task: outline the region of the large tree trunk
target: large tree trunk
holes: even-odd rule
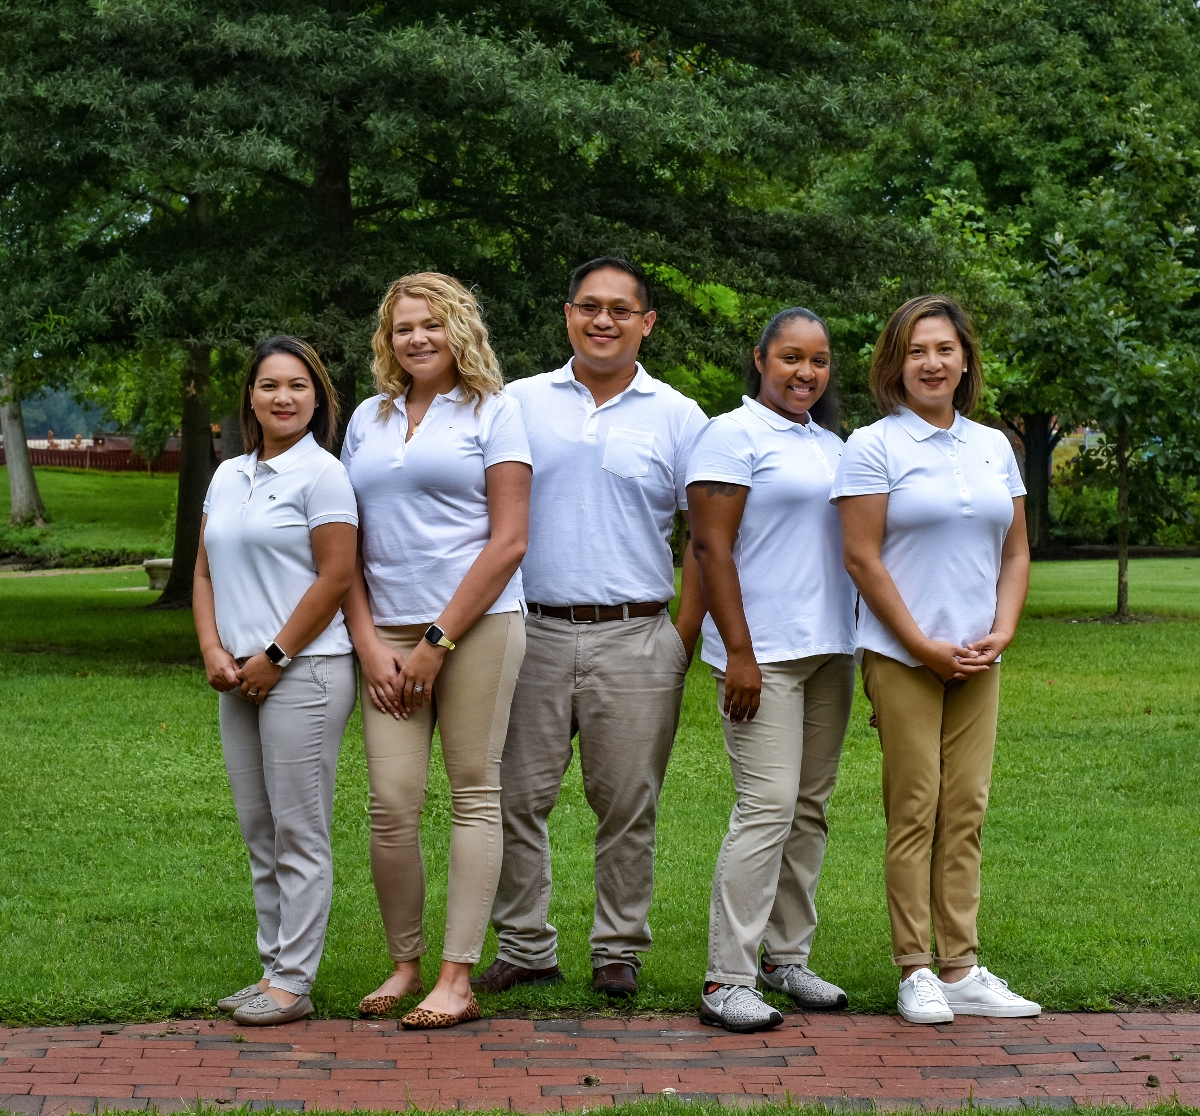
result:
[[[359,292],[351,281],[340,281],[339,276],[351,254],[354,229],[354,219],[350,153],[332,123],[327,123],[322,147],[318,153],[310,196],[322,251],[335,284],[327,297],[340,327],[346,329],[361,310]],[[340,415],[334,445],[330,447],[335,456],[340,455],[347,423],[356,405],[356,374],[339,337],[326,342],[322,356],[330,367],[334,387],[339,397]],[[319,308],[327,314],[331,307],[327,305]]]
[[[1117,485],[1117,510],[1118,514],[1117,531],[1118,569],[1117,604],[1117,619],[1119,623],[1131,623],[1128,600],[1128,550],[1129,528],[1129,456],[1128,441],[1124,423],[1119,421],[1116,440]]]
[[[1031,554],[1036,554],[1050,545],[1049,487],[1053,450],[1058,440],[1052,415],[1044,412],[1021,415],[1022,429],[1020,433],[1025,453],[1026,516]]]
[[[219,419],[222,462],[245,454],[245,450],[240,425],[240,419],[238,415],[228,415]]]
[[[208,393],[210,376],[211,348],[204,344],[191,344],[182,379],[183,397],[176,526],[171,574],[161,597],[150,608],[191,608],[193,578],[198,550],[204,497],[216,466],[211,425],[211,411]]]
[[[3,434],[11,497],[10,523],[15,524],[33,523],[44,528],[46,515],[30,459],[20,401],[14,397],[0,402],[0,430]],[[0,392],[7,390],[9,385],[0,382]]]

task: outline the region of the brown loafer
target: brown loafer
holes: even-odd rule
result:
[[[558,966],[542,969],[531,969],[518,966],[497,958],[488,969],[478,976],[471,978],[470,983],[473,990],[495,993],[501,992],[520,984],[552,984],[561,982],[564,978]]]
[[[611,997],[631,997],[639,991],[634,966],[624,963],[612,963],[593,970],[593,986],[595,990]]]

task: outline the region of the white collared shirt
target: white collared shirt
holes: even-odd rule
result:
[[[918,627],[928,638],[964,646],[989,634],[995,617],[1002,547],[1014,515],[1013,499],[1026,493],[1010,443],[1003,433],[957,415],[949,431],[934,426],[906,407],[850,435],[830,497],[889,493],[881,558]],[[856,654],[869,649],[911,666],[919,666],[885,625],[861,601]]]
[[[436,396],[412,438],[405,442],[408,425],[405,398],[397,398],[383,423],[376,418],[383,395],[375,395],[359,405],[349,422],[341,454],[358,500],[364,568],[373,619],[378,627],[433,622],[440,616],[491,536],[485,470],[506,460],[532,464],[520,410],[506,392],[488,394],[478,407],[457,386],[452,392]],[[521,571],[517,572],[487,613],[492,614],[523,609]]]
[[[596,604],[601,605],[663,601],[674,598],[674,570],[670,545],[675,509],[687,507],[685,487],[688,453],[707,420],[695,402],[647,373],[640,363],[629,388],[597,408],[590,392],[573,377],[573,361],[558,370],[513,382],[507,390],[520,402],[534,462],[529,546],[522,566],[527,600],[548,605]]]
[[[812,421],[795,423],[746,396],[742,407],[714,419],[698,439],[689,464],[687,483],[710,481],[750,487],[732,555],[738,571],[744,611],[757,663],[775,663],[819,655],[852,653],[855,647],[854,586],[844,568],[840,519],[828,496],[843,449],[841,439]],[[702,660],[724,671],[728,654],[710,613],[704,618]]]
[[[326,523],[358,523],[355,497],[345,470],[338,460],[319,446],[311,432],[289,450],[267,461],[259,461],[257,452],[223,461],[213,476],[202,508],[208,517],[204,537],[214,595],[217,627],[223,648],[236,659],[261,653],[278,635],[317,576],[310,531]],[[352,647],[340,609],[327,628],[303,649],[286,649],[293,655],[339,655],[351,653]]]

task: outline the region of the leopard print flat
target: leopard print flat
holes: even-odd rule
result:
[[[467,1022],[478,1020],[481,1016],[479,1005],[473,993],[468,1004],[460,1014],[456,1015],[417,1008],[403,1017],[400,1022],[405,1029],[423,1029],[446,1028]]]

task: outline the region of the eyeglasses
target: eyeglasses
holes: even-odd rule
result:
[[[572,302],[568,304],[580,313],[582,317],[590,319],[598,316],[601,311],[607,312],[613,321],[628,321],[633,314],[644,315],[648,311],[635,310],[625,307],[606,307],[591,303],[578,303]]]

